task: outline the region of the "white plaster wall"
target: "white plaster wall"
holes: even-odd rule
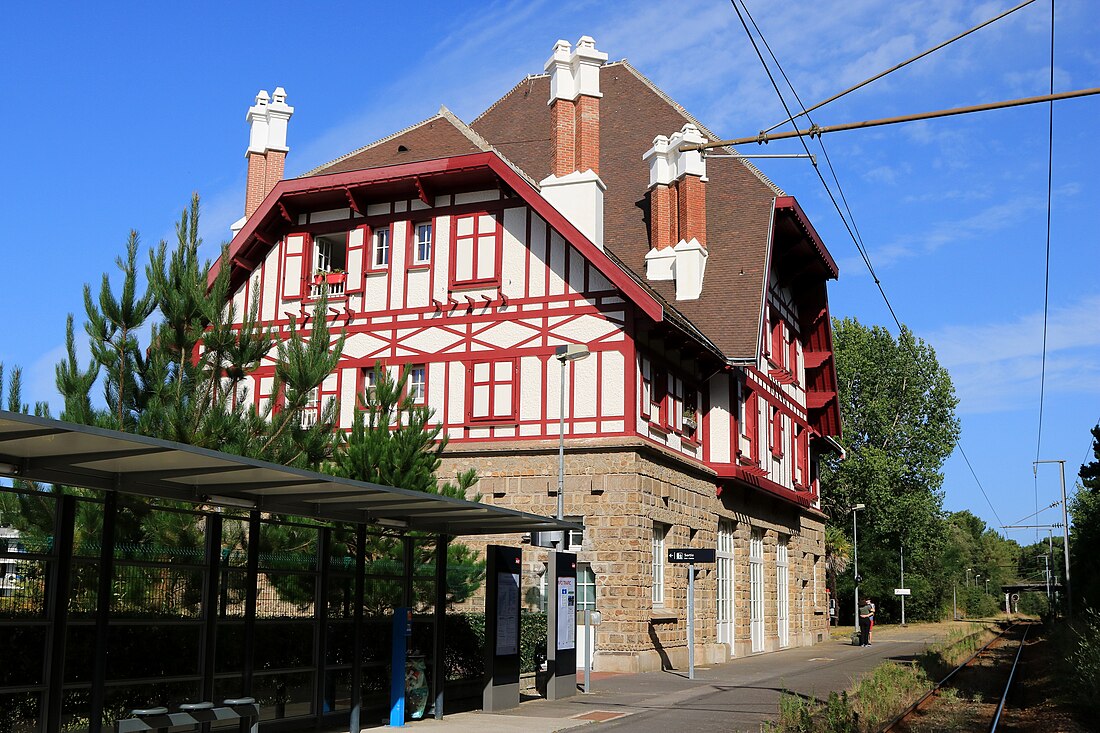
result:
[[[339,220],[350,219],[351,213],[349,208],[338,209],[322,211],[315,211],[310,213],[309,217],[310,223],[319,223]]]
[[[261,295],[260,314],[261,320],[265,322],[276,320],[282,317],[278,312],[277,308],[280,292],[280,246],[274,246],[268,253],[262,265],[263,277],[263,290]]]
[[[365,278],[364,293],[364,310],[372,313],[387,310],[387,286],[389,278],[388,271],[378,273],[368,273]]]
[[[730,378],[724,375],[717,375],[709,381],[710,389],[710,411],[707,417],[708,423],[708,445],[711,461],[719,463],[731,463],[731,435],[732,415],[730,409]]]
[[[370,204],[367,206],[366,215],[370,216],[390,214],[391,206],[389,202],[385,203]]]
[[[465,420],[465,398],[466,370],[464,364],[457,362],[449,362],[448,381],[449,387],[447,393],[447,422],[460,423]],[[458,434],[461,436],[461,429]]]
[[[356,390],[358,382],[358,369],[353,367],[347,367],[340,370],[342,375],[339,394],[337,396],[339,414],[338,421],[339,428],[347,430],[351,428],[353,421],[356,404]]]
[[[575,248],[569,245],[568,250],[569,271],[568,275],[569,289],[573,292],[584,292],[584,277],[587,263]]]
[[[614,289],[611,282],[594,266],[588,267],[589,289],[592,292],[597,292]]]
[[[544,379],[543,370],[543,360],[537,357],[522,357],[519,361],[519,415],[521,420],[532,420],[540,418],[542,411],[542,387]]]
[[[390,256],[389,272],[390,302],[390,307],[399,307],[403,304],[405,283],[404,277],[406,253],[406,245],[408,230],[408,222],[401,220],[393,222],[391,229]]]
[[[440,424],[445,407],[444,401],[447,365],[440,363],[427,363],[426,386],[427,390],[428,404],[434,411],[433,417],[429,420],[429,424]]]
[[[501,197],[499,191],[493,189],[489,190],[477,191],[454,194],[454,201],[455,205],[465,204],[497,200]]]
[[[477,336],[478,340],[485,342],[495,347],[505,349],[514,347],[521,343],[527,342],[538,335],[539,329],[521,321],[504,321],[491,326],[479,332]]]
[[[348,241],[347,274],[347,290],[352,291],[358,290],[363,287],[364,247],[365,230],[356,227],[349,232]]]
[[[518,298],[523,296],[526,273],[525,267],[527,250],[526,243],[527,208],[521,207],[504,210],[502,243],[501,290],[510,298]]]
[[[550,241],[549,266],[550,266],[548,295],[561,295],[565,293],[565,284],[562,274],[565,270],[565,243],[561,235],[555,231],[551,231]]]
[[[620,351],[607,351],[598,353],[601,360],[601,391],[600,395],[601,415],[605,417],[610,416],[625,416],[625,357]]]
[[[578,418],[596,417],[597,411],[597,373],[598,361],[602,358],[600,354],[594,354],[588,358],[573,363],[573,377],[575,381],[575,394],[571,395],[572,399],[573,417]],[[567,369],[567,380],[569,377],[569,369]]]
[[[431,290],[430,274],[428,270],[422,269],[409,271],[407,275],[407,306],[411,308],[423,308],[431,305],[430,288]]]
[[[451,219],[448,215],[435,218],[435,239],[433,255],[435,262],[433,269],[432,298],[446,304],[448,300],[450,250],[451,234]]]
[[[544,296],[547,270],[546,264],[548,255],[546,250],[547,226],[546,222],[539,216],[532,214],[530,244],[531,256],[529,270],[529,278],[528,289],[530,297],[536,298]]]

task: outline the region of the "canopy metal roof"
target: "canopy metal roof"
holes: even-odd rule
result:
[[[410,490],[345,479],[182,444],[0,410],[0,474],[28,480],[114,491],[127,494],[206,504],[235,506],[340,522],[361,523],[454,535],[475,535],[568,529],[580,526],[547,517]]]

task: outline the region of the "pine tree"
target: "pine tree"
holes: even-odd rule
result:
[[[365,388],[359,399],[351,431],[341,442],[337,457],[327,468],[332,475],[456,498],[481,501],[481,493],[468,496],[479,478],[473,469],[457,474],[454,481],[440,482],[437,474],[447,442],[442,426],[430,424],[435,411],[417,403],[407,389],[410,374],[407,367],[395,380],[379,361],[374,368],[375,384]],[[472,549],[459,543],[448,545],[448,603],[464,601],[479,587],[484,578],[485,564]],[[392,541],[379,537],[367,552],[372,557],[392,557],[396,551]],[[429,551],[418,543],[416,562],[421,565],[431,562]]]

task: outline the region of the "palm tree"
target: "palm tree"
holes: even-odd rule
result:
[[[826,583],[833,599],[837,598],[836,582],[839,575],[845,572],[852,555],[852,543],[841,528],[833,525],[827,525],[825,529],[825,557]]]

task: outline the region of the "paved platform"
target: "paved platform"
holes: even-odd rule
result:
[[[859,677],[887,659],[911,659],[950,628],[951,624],[920,625],[905,627],[877,627],[871,647],[854,647],[846,640],[833,639],[814,646],[739,658],[722,665],[696,668],[696,679],[687,679],[687,669],[635,674],[595,674],[592,683],[593,692],[555,701],[530,699],[515,709],[496,713],[472,712],[449,714],[440,721],[432,719],[408,722],[404,728],[412,733],[552,733],[598,724],[600,731],[627,731],[643,733],[759,731],[761,722],[775,718],[780,693],[787,690],[810,697],[825,698],[830,691],[849,690]]]

